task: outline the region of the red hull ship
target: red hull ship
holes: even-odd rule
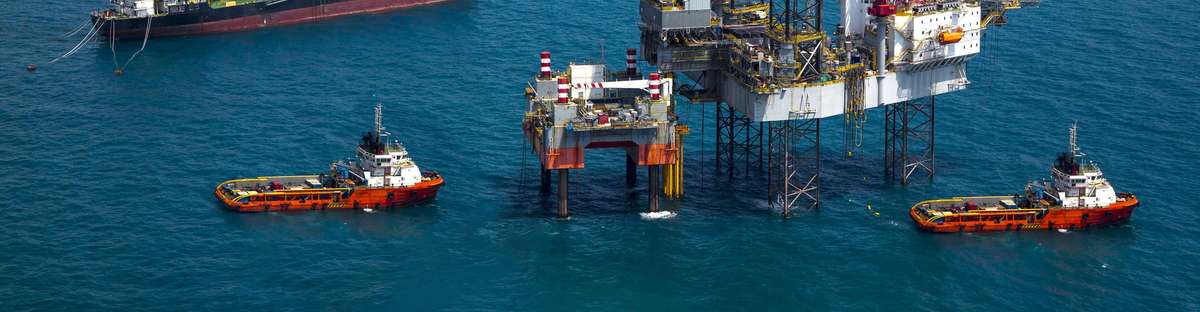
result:
[[[1117,193],[1095,163],[1084,162],[1076,143],[1076,126],[1070,129],[1069,151],[1060,155],[1051,170],[1053,181],[1036,181],[1028,184],[1024,193],[1008,196],[959,197],[947,199],[931,200],[918,203],[910,209],[910,216],[921,230],[933,232],[964,232],[1042,230],[1067,230],[1084,229],[1128,221],[1139,204],[1137,197],[1128,193]]]
[[[91,13],[93,24],[99,33],[121,39],[166,36],[174,36],[242,31],[267,27],[317,21],[354,14],[376,13],[444,2],[449,0],[112,0],[113,8]]]
[[[275,176],[232,180],[221,183],[214,192],[216,197],[227,209],[240,212],[290,211],[333,209],[378,209],[403,207],[411,204],[435,199],[439,190],[444,184],[443,178],[435,172],[422,173],[413,160],[409,158],[407,150],[398,142],[385,140],[389,135],[383,131],[381,113],[382,107],[376,106],[376,130],[365,134],[357,151],[357,162],[340,161],[331,164],[329,173],[299,176]]]

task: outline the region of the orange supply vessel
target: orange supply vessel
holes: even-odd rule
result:
[[[395,140],[387,141],[389,134],[382,130],[382,107],[377,105],[375,111],[375,130],[364,135],[358,148],[356,161],[339,161],[331,164],[329,172],[316,175],[292,176],[273,176],[225,181],[215,189],[215,196],[228,209],[240,212],[289,211],[331,209],[374,209],[402,207],[410,204],[434,199],[438,191],[444,184],[443,178],[435,172],[422,172],[410,157],[405,147]]]
[[[1139,203],[1137,197],[1128,193],[1117,193],[1096,164],[1084,161],[1076,142],[1077,127],[1071,126],[1068,152],[1060,154],[1051,170],[1052,181],[1035,181],[1028,184],[1023,193],[1007,196],[960,197],[920,202],[910,209],[910,216],[922,230],[934,232],[965,232],[1031,230],[1066,230],[1083,229],[1128,221]]]

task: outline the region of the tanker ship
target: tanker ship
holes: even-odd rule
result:
[[[1097,164],[1085,160],[1076,143],[1077,128],[1073,125],[1070,129],[1069,150],[1058,156],[1050,171],[1053,181],[1036,181],[1028,183],[1023,193],[1007,196],[960,197],[920,202],[910,209],[910,216],[921,230],[933,232],[967,232],[1035,230],[1064,231],[1094,227],[1128,221],[1139,203],[1137,197],[1128,193],[1118,193],[1105,177]]]
[[[273,26],[310,22],[341,16],[364,13],[374,13],[448,1],[444,0],[111,0],[113,8],[92,12],[91,19],[100,34],[121,39],[155,36],[175,36],[240,31]]]
[[[434,199],[444,183],[443,177],[434,172],[422,172],[414,161],[410,158],[406,148],[397,141],[388,139],[390,135],[384,131],[382,124],[382,107],[377,105],[375,111],[375,130],[363,135],[357,150],[356,161],[340,161],[332,163],[328,172],[315,175],[285,176],[271,176],[227,181],[220,184],[215,191],[215,196],[227,209],[239,212],[256,212],[336,209],[371,209],[394,208]]]

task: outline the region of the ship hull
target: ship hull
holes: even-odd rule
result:
[[[921,230],[939,233],[1018,231],[1040,231],[1073,230],[1085,229],[1123,223],[1129,221],[1134,211],[1139,204],[1137,198],[1130,195],[1130,199],[1116,203],[1104,208],[1087,208],[1073,209],[1059,208],[1047,209],[1041,216],[1017,217],[1006,218],[1004,214],[997,214],[972,218],[961,218],[957,221],[936,223],[923,219],[916,208],[910,210],[910,216]]]
[[[281,211],[341,210],[358,209],[390,209],[399,208],[436,199],[439,190],[444,184],[444,180],[439,177],[430,181],[425,181],[409,187],[362,187],[351,189],[331,198],[323,198],[314,194],[329,193],[321,189],[312,189],[311,193],[297,192],[281,195],[280,199],[265,201],[251,201],[245,202],[237,201],[219,187],[213,192],[219,202],[228,210],[247,213]]]
[[[162,37],[208,34],[244,31],[275,26],[313,22],[354,14],[376,13],[444,2],[449,0],[290,0],[271,5],[266,2],[214,9],[202,4],[190,11],[155,16],[151,18],[134,18],[114,17],[110,11],[103,11],[92,14],[93,23],[97,25],[104,23],[99,32],[106,37],[112,35],[119,39],[140,39],[146,36],[146,24],[150,24],[149,37]]]

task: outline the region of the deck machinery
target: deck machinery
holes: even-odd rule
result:
[[[679,137],[687,127],[676,127],[673,97],[662,94],[673,94],[673,80],[658,73],[650,73],[646,79],[637,71],[635,50],[631,49],[627,53],[630,65],[623,71],[610,72],[604,64],[570,64],[565,71],[552,71],[549,51],[541,53],[541,73],[532,80],[526,91],[528,103],[523,121],[523,130],[540,162],[541,168],[541,188],[544,193],[550,192],[551,171],[558,173],[558,213],[560,217],[568,218],[568,178],[570,170],[585,168],[585,150],[595,148],[623,148],[626,152],[626,181],[631,185],[636,183],[636,172],[640,165],[648,168],[649,211],[657,211],[660,187],[669,196],[677,196],[682,189],[678,184],[682,179],[682,152]]]
[[[966,62],[979,53],[982,31],[990,26],[1004,24],[1006,11],[1038,3],[1030,0],[840,0],[842,20],[831,36],[823,27],[823,0],[640,0],[641,58],[682,80],[678,94],[695,103],[717,103],[717,167],[731,175],[767,168],[769,202],[786,216],[796,207],[818,208],[820,193],[820,123],[823,118],[842,115],[846,130],[843,139],[848,157],[860,148],[867,109],[885,106],[885,175],[906,184],[915,174],[934,175],[934,96],[967,88]]]

